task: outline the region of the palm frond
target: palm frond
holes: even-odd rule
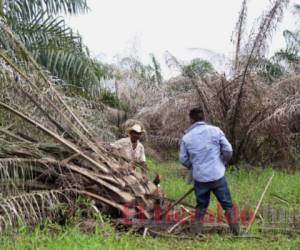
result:
[[[282,19],[283,15],[283,12],[287,6],[290,0],[279,1],[281,0],[273,1],[271,8],[266,12],[266,14],[261,17],[261,20],[257,31],[251,34],[250,35],[249,41],[246,47],[247,55],[247,59],[245,62],[244,70],[243,71],[247,73],[249,69],[250,64],[258,58],[263,57],[267,47],[267,39],[271,37],[273,31],[276,30],[277,26]]]
[[[240,114],[241,100],[243,96],[244,92],[244,88],[249,70],[250,70],[254,62],[257,62],[258,58],[262,57],[266,49],[267,43],[266,45],[267,38],[269,38],[274,30],[275,30],[278,24],[282,17],[284,8],[289,4],[289,0],[280,1],[282,0],[275,0],[270,9],[262,18],[257,32],[255,35],[254,39],[249,39],[250,42],[246,45],[250,51],[247,54],[247,58],[245,61],[245,65],[243,66],[242,75],[240,86],[236,96],[237,97],[233,99],[235,103],[233,105],[231,116],[231,121],[232,123],[230,131],[230,138],[235,142],[236,125],[238,118]]]
[[[244,0],[242,4],[241,10],[239,16],[237,24],[236,23],[235,34],[236,38],[234,38],[234,41],[236,45],[234,60],[234,69],[236,72],[239,66],[240,54],[240,52],[242,44],[243,34],[245,29],[245,25],[247,17],[247,0]]]
[[[53,0],[3,0],[3,11],[5,16],[9,19],[17,19],[25,21],[25,20],[29,20],[33,18],[42,12],[46,12],[48,16],[55,15],[60,13],[69,14],[77,14],[88,11],[87,0],[61,0],[57,1]]]
[[[41,50],[39,49],[39,55],[37,61],[46,67],[55,76],[66,81],[66,82],[82,88],[88,93],[91,88],[96,85],[100,86],[100,80],[102,76],[100,65],[97,65],[94,61],[89,58],[83,53],[79,51],[70,50],[64,49],[54,49],[50,47],[49,49],[45,48]]]
[[[47,17],[46,13],[44,12],[27,21],[17,22],[14,21],[9,24],[18,35],[21,41],[25,44],[26,48],[32,52],[35,59],[55,76],[66,81],[67,83],[83,87],[87,90],[94,84],[99,84],[100,80],[103,75],[101,65],[88,57],[87,49],[83,45],[80,36],[73,33],[72,29],[66,26],[64,20],[60,18]]]
[[[300,31],[292,32],[288,30],[285,30],[283,33],[287,46],[287,49],[293,51],[297,50],[297,47],[299,51],[300,35]]]
[[[13,21],[8,23],[11,27],[18,35],[28,49],[35,48],[43,44],[50,45],[58,47],[67,46],[71,48],[75,48],[82,49],[81,36],[73,34],[73,30],[66,26],[65,21],[59,17],[55,18],[47,16],[45,12],[41,12],[32,19],[26,21],[18,22]]]
[[[70,200],[67,196],[69,192],[62,190],[51,190],[47,191],[39,191],[28,193],[24,193],[19,195],[13,196],[6,198],[0,198],[0,225],[1,231],[6,228],[16,226],[20,223],[32,224],[36,224],[41,222],[47,218],[49,219],[57,214],[57,210],[61,209],[61,204],[67,204],[71,205]]]
[[[20,192],[17,196],[3,198],[0,207],[0,215],[7,225],[15,225],[15,221],[26,219],[33,210],[37,211],[32,217],[35,224],[39,219],[38,211],[44,211],[43,207],[52,205],[42,202],[44,196],[58,205],[60,196],[67,192],[66,187],[71,192],[84,195],[94,200],[100,208],[109,208],[111,213],[120,214],[124,203],[135,204],[142,201],[146,209],[144,213],[146,217],[150,219],[149,210],[153,208],[153,198],[148,198],[148,194],[154,193],[156,186],[137,172],[133,171],[131,165],[127,160],[113,154],[101,143],[97,143],[95,136],[91,131],[89,126],[76,111],[82,107],[75,109],[68,105],[69,100],[63,97],[55,84],[55,79],[37,63],[35,59],[8,26],[0,20],[0,62],[4,66],[0,68],[0,85],[2,89],[0,96],[0,108],[6,114],[11,116],[9,122],[13,123],[3,129],[4,133],[0,134],[0,139],[8,143],[11,147],[1,149],[2,156],[3,174],[4,179],[14,182],[16,192]],[[33,166],[33,176],[27,178],[26,174],[18,174],[28,166]],[[14,166],[16,173],[7,173],[9,166]],[[48,137],[38,141],[37,132]],[[24,186],[29,188],[29,193],[24,193]],[[45,168],[44,173],[39,173],[39,168]],[[40,189],[47,189],[42,195]],[[70,199],[74,201],[74,195]]]
[[[27,94],[26,96],[34,94],[31,99],[35,99],[40,98],[44,101],[38,101],[34,103],[41,103],[45,104],[47,103],[46,107],[52,107],[54,112],[58,112],[69,125],[75,129],[76,123],[86,134],[91,135],[87,128],[83,124],[74,113],[68,106],[58,93],[55,88],[54,89],[47,73],[45,73],[32,57],[28,51],[15,36],[9,29],[5,24],[0,22],[0,28],[3,34],[0,38],[5,38],[4,43],[7,48],[2,53],[0,49],[0,54],[3,60],[13,68],[24,81],[29,84],[20,84],[20,88],[21,86]],[[27,72],[31,70],[35,70],[39,75],[28,77]],[[15,88],[16,83],[12,78],[11,81],[6,81],[9,85],[7,86]],[[18,62],[14,62],[10,57],[20,60]],[[57,103],[61,103],[62,107],[58,109],[57,107]],[[82,135],[84,135],[77,128],[76,131]],[[55,105],[53,101],[56,97],[57,102]],[[42,95],[40,93],[41,91],[46,94]],[[75,121],[75,125],[71,120],[70,119]],[[27,61],[26,64],[21,62]],[[21,90],[17,87],[17,91]],[[40,78],[37,83],[37,78]],[[13,53],[14,50],[17,53]],[[33,105],[36,107],[36,104]]]

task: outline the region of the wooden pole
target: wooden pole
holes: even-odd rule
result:
[[[273,172],[267,183],[263,192],[258,202],[254,213],[250,219],[248,226],[246,230],[246,233],[248,233],[255,219],[257,213],[261,205],[263,199],[270,185],[275,174],[273,173],[275,172]]]
[[[194,187],[192,187],[192,188],[177,200],[165,211],[161,214],[161,217],[163,217],[168,211],[172,209],[178,204],[185,199],[188,195],[194,191]]]

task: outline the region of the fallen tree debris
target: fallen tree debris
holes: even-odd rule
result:
[[[82,196],[94,201],[96,210],[105,212],[114,217],[121,217],[128,207],[150,219],[155,200],[151,195],[156,191],[156,186],[138,172],[134,171],[128,161],[112,154],[106,149],[105,145],[95,141],[97,136],[85,121],[77,115],[75,110],[70,107],[56,88],[56,81],[37,64],[31,55],[1,19],[0,26],[1,37],[6,37],[6,43],[0,43],[0,82],[2,90],[0,98],[1,113],[6,119],[7,126],[0,129],[0,176],[3,189],[0,208],[0,226],[3,230],[8,225],[12,226],[17,225],[18,221],[24,221],[30,224],[48,217],[49,213],[62,204],[67,202],[70,207],[74,206],[77,198]]]

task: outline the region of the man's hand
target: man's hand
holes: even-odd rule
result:
[[[232,157],[232,151],[222,151],[221,154],[221,159],[225,165],[227,164]]]

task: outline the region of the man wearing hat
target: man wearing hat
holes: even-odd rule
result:
[[[144,147],[139,141],[142,135],[145,131],[144,132],[143,128],[137,123],[127,129],[128,136],[127,138],[123,138],[111,144],[111,146],[114,152],[120,155],[128,160],[132,162],[133,169],[135,169],[136,165],[140,166],[143,175],[147,174],[147,168]]]

